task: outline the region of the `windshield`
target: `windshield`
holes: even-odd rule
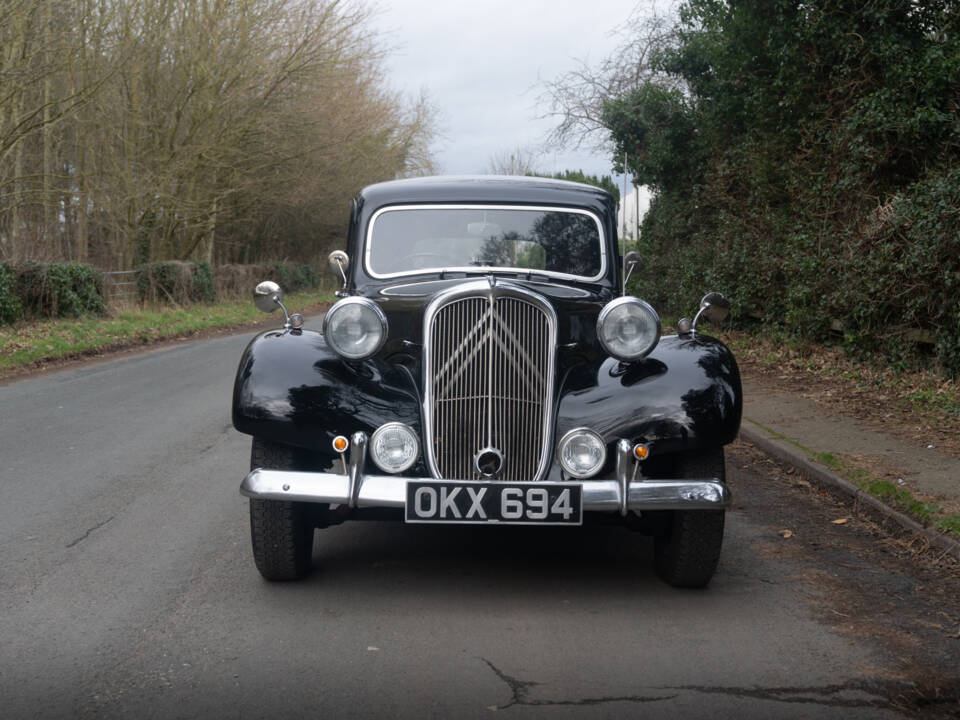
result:
[[[499,269],[515,269],[574,276],[595,280],[604,273],[604,254],[599,220],[587,212],[563,209],[492,206],[453,207],[435,206],[406,206],[381,210],[374,217],[368,232],[366,251],[367,268],[373,276],[380,277],[445,270],[484,271]]]

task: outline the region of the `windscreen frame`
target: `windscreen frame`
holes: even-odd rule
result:
[[[364,236],[363,261],[364,270],[371,278],[383,280],[420,275],[434,275],[447,272],[478,274],[500,273],[513,275],[526,273],[579,282],[598,282],[604,279],[608,273],[608,255],[606,238],[602,221],[596,213],[588,209],[551,205],[521,205],[490,203],[456,204],[416,203],[384,206],[375,211],[369,219]],[[592,276],[587,276],[540,269],[473,265],[425,268],[418,268],[387,273],[377,272],[372,268],[371,257],[373,232],[378,218],[386,213],[406,210],[462,210],[497,211],[510,210],[565,213],[582,215],[591,219],[596,227],[599,248],[600,266],[598,272]]]

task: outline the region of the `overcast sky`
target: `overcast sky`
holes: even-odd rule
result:
[[[392,86],[414,96],[424,87],[440,113],[441,138],[434,147],[443,174],[472,174],[486,172],[492,158],[518,147],[528,149],[540,147],[555,122],[538,118],[547,108],[537,106],[540,79],[553,79],[575,67],[577,58],[594,64],[612,53],[618,41],[611,31],[626,22],[638,0],[552,0],[543,3],[526,0],[447,0],[381,0],[375,21],[389,45],[398,48],[387,62]],[[585,147],[579,151],[552,152],[541,157],[537,165],[544,172],[579,168],[590,174],[611,174],[610,158]]]

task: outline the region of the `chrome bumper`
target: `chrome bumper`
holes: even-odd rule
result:
[[[363,469],[366,453],[366,435],[357,432],[352,438],[350,459],[344,474],[263,469],[252,470],[241,483],[240,493],[250,498],[335,504],[361,508],[404,508],[406,499],[406,484],[408,480],[435,480],[435,478],[409,478],[400,476],[364,474]],[[582,481],[583,511],[618,512],[625,516],[628,510],[639,511],[693,509],[724,509],[730,504],[731,496],[725,484],[714,478],[694,479],[648,479],[634,472],[637,464],[632,455],[632,446],[627,440],[619,440],[616,450],[616,477],[612,479],[590,479]]]

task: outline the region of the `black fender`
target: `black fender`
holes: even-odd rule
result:
[[[240,432],[302,448],[330,457],[336,457],[331,444],[336,435],[350,436],[357,430],[369,435],[384,422],[395,421],[409,425],[422,437],[421,409],[418,392],[412,377],[405,367],[373,358],[357,363],[347,363],[328,347],[321,333],[305,330],[268,331],[257,336],[249,343],[240,361],[234,386],[232,414],[233,425]]]
[[[732,354],[721,341],[699,334],[663,336],[652,354],[642,361],[626,364],[610,358],[593,365],[584,365],[571,369],[563,380],[559,397],[556,427],[556,439],[575,427],[587,427],[599,433],[610,448],[619,438],[649,443],[652,455],[718,447],[732,442],[738,434],[742,412],[742,389],[738,367]]]
[[[627,364],[608,358],[592,363],[580,363],[562,372],[556,399],[555,443],[570,429],[583,426],[598,432],[611,449],[619,438],[648,443],[655,455],[718,447],[736,439],[742,414],[742,390],[738,368],[731,352],[722,342],[706,335],[664,336],[653,353],[642,361]],[[241,432],[313,451],[331,460],[337,456],[332,449],[333,437],[362,431],[369,435],[384,422],[397,421],[411,426],[423,443],[422,403],[416,380],[406,367],[374,357],[359,363],[347,363],[328,347],[322,335],[312,331],[286,330],[261,333],[250,342],[240,361],[234,387],[232,416],[234,427]],[[422,453],[417,463],[406,474],[429,476]],[[559,477],[560,468],[554,463],[549,477]]]

